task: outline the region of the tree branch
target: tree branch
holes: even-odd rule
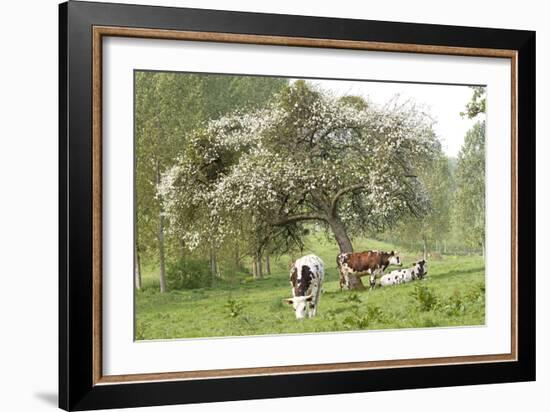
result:
[[[332,199],[331,203],[331,207],[330,211],[333,216],[335,215],[336,210],[339,199],[344,195],[348,193],[359,189],[363,189],[366,188],[366,184],[357,184],[350,186],[346,187],[339,190]]]
[[[282,226],[286,225],[290,223],[293,223],[301,221],[314,220],[326,221],[327,220],[325,216],[314,214],[299,214],[297,215],[289,216],[282,219],[278,221],[273,224],[275,226]]]

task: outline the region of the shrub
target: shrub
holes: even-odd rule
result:
[[[485,298],[485,284],[483,283],[478,283],[478,284],[474,286],[467,292],[465,296],[466,300],[467,300],[472,303],[483,303]]]
[[[417,284],[411,294],[416,301],[419,311],[429,311],[435,308],[438,304],[438,299],[434,292],[433,292],[426,286]]]
[[[466,311],[466,305],[463,298],[458,290],[455,290],[453,293],[445,302],[440,305],[442,310],[449,316],[458,316],[464,314]]]
[[[149,326],[148,322],[143,321],[139,321],[136,323],[135,336],[135,340],[145,340],[146,338]]]
[[[365,312],[361,312],[359,306],[353,305],[351,308],[351,315],[346,317],[343,321],[344,326],[350,329],[363,329],[367,328],[374,322],[383,320],[383,313],[379,307],[370,305],[366,306]]]
[[[227,302],[224,306],[227,312],[228,317],[232,318],[236,318],[239,317],[242,313],[244,308],[244,304],[241,302],[237,300],[230,297],[229,297]]]
[[[167,279],[167,285],[169,289],[193,289],[212,286],[212,278],[207,261],[189,258],[181,258],[168,264],[166,275]]]
[[[362,301],[358,294],[354,292],[348,294],[347,295],[342,301],[343,303],[354,304],[360,304],[363,302]]]

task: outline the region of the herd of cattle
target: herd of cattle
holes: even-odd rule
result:
[[[410,282],[417,279],[423,279],[427,274],[427,263],[424,259],[416,262],[411,268],[394,270],[387,274],[383,273],[389,265],[403,266],[401,260],[395,251],[387,252],[372,250],[358,253],[342,253],[338,255],[336,260],[340,276],[340,289],[349,288],[358,283],[362,287],[360,278],[369,274],[370,289],[373,289],[378,286],[382,287]],[[297,319],[303,319],[307,314],[309,318],[316,315],[324,278],[324,262],[317,256],[312,254],[297,259],[292,265],[290,272],[290,280],[293,297],[285,300],[288,304],[293,305]]]

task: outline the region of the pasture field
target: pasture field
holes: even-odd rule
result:
[[[254,281],[247,273],[235,273],[222,279],[217,279],[212,287],[188,290],[173,290],[163,294],[158,292],[157,267],[145,264],[142,272],[143,288],[136,292],[135,311],[136,319],[135,326],[136,340],[233,336],[366,330],[455,326],[481,325],[485,324],[485,290],[484,261],[481,256],[444,256],[429,260],[428,275],[426,279],[400,285],[361,291],[340,291],[335,258],[338,253],[337,246],[323,237],[309,236],[304,254],[314,253],[321,257],[325,264],[325,280],[316,318],[297,321],[291,306],[282,301],[291,296],[288,269],[289,257],[284,255],[277,259],[273,258],[271,265],[272,275]],[[368,249],[391,250],[397,248],[392,245],[368,239],[355,240],[355,249],[359,251]],[[420,253],[400,252],[404,269],[420,258]],[[368,276],[362,282],[368,286]],[[386,274],[394,268],[388,267]]]

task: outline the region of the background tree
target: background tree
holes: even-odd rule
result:
[[[485,250],[485,151],[485,121],[479,121],[466,134],[464,144],[459,153],[456,171],[456,182],[457,188],[454,199],[454,214],[455,228],[461,235],[464,241],[471,246],[480,247],[484,256]]]
[[[431,205],[427,214],[421,218],[407,217],[391,232],[390,237],[398,239],[401,244],[421,244],[424,258],[427,258],[431,245],[438,244],[444,244],[450,233],[451,227],[452,202],[454,191],[454,180],[452,175],[450,161],[440,148],[433,151],[430,160],[422,164],[418,171],[419,177],[424,183]]]
[[[468,245],[481,248],[483,255],[485,254],[485,126],[486,100],[486,88],[479,86],[472,87],[473,92],[471,100],[467,103],[465,112],[460,115],[470,119],[479,118],[472,128],[468,131],[458,157],[456,171],[456,183],[457,187],[454,199],[454,218],[455,232],[460,234],[463,239]]]
[[[170,236],[162,205],[162,198],[157,195],[161,176],[175,162],[176,156],[187,143],[186,138],[188,133],[210,119],[219,117],[237,108],[253,109],[263,106],[269,98],[288,82],[284,79],[240,76],[202,75],[138,71],[135,75],[135,152],[136,218],[135,244],[136,286],[139,286],[140,255],[147,254],[155,257],[158,262],[160,287],[161,292],[166,291],[166,248],[177,250],[182,254],[185,247],[181,238]],[[212,270],[217,271],[214,244],[209,248]],[[191,214],[186,218],[194,218]]]
[[[417,165],[430,157],[439,144],[431,128],[431,120],[411,104],[376,107],[360,99],[339,99],[302,81],[298,81],[280,91],[276,100],[265,109],[242,111],[210,122],[188,136],[186,148],[173,167],[165,173],[158,193],[172,224],[192,248],[205,241],[220,243],[229,236],[249,239],[251,247],[261,248],[266,239],[299,239],[305,222],[314,222],[331,231],[342,252],[353,252],[351,236],[367,229],[383,229],[394,224],[409,213],[420,218],[430,209],[423,182],[417,176]],[[181,219],[191,211],[196,219]]]
[[[472,86],[473,93],[470,101],[466,105],[465,111],[459,114],[463,117],[467,117],[471,119],[482,113],[486,113],[486,88],[483,86]]]

